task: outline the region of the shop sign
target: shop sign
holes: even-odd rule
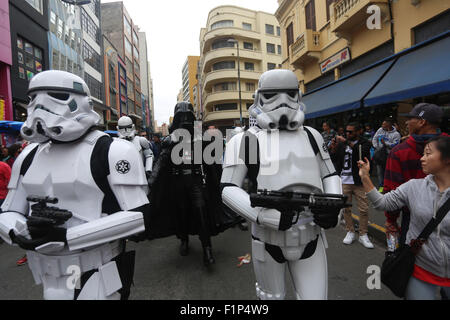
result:
[[[350,52],[348,47],[347,47],[319,64],[320,66],[321,73],[323,74],[333,69],[342,64],[351,60]]]

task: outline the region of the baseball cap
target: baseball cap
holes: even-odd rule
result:
[[[433,124],[440,124],[442,120],[443,116],[443,112],[442,108],[434,104],[424,103],[419,103],[414,107],[410,113],[400,115],[405,117],[412,118],[417,118],[425,120]]]

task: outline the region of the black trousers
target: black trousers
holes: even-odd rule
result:
[[[205,202],[202,190],[202,179],[200,175],[194,175],[189,174],[185,175],[174,175],[173,177],[175,193],[177,198],[172,200],[176,202],[177,228],[177,237],[183,240],[187,240],[188,238],[190,226],[194,224],[198,231],[199,237],[203,247],[211,246],[210,234]]]

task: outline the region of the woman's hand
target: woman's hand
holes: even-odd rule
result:
[[[362,160],[358,161],[359,172],[359,176],[362,178],[371,176],[370,175],[370,164],[367,158],[365,157],[363,162]]]

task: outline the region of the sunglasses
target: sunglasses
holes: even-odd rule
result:
[[[354,131],[347,130],[344,132],[349,133],[354,133],[356,131],[352,130]]]

